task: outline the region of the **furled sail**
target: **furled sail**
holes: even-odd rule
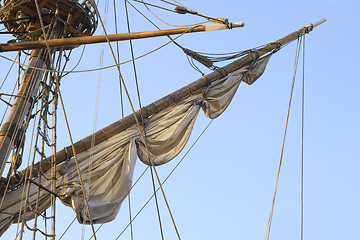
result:
[[[77,159],[87,196],[92,223],[104,223],[113,220],[116,216],[123,201],[131,190],[133,172],[137,158],[149,165],[151,160],[156,165],[164,164],[178,155],[188,141],[195,121],[200,109],[210,118],[214,119],[223,113],[230,103],[241,81],[252,83],[261,76],[271,55],[270,54],[222,78],[166,109],[159,112],[142,122],[141,126],[135,125],[88,150],[77,155]],[[7,193],[0,209],[0,235],[13,223],[32,219],[36,213],[43,213],[50,205],[50,193],[29,182],[20,187]],[[72,158],[56,168],[56,179],[57,193],[63,203],[73,209],[80,223],[89,223],[89,217],[86,210],[84,198],[80,186],[80,182],[74,158]],[[48,189],[51,185],[50,170],[43,175],[33,180]],[[24,196],[28,190],[28,195],[26,208]],[[146,135],[146,140],[142,139],[142,135]],[[36,209],[37,198],[39,203]],[[139,129],[144,133],[141,135]]]

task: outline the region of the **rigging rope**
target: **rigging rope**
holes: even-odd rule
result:
[[[173,43],[181,49],[182,49],[185,54],[193,59],[195,59],[206,66],[212,66],[213,64],[210,60],[203,56],[201,56],[197,53],[183,47],[174,40],[171,36],[167,36]],[[156,24],[147,17],[133,5],[127,0],[126,0],[134,9],[148,21],[159,30],[161,30]],[[204,75],[197,66],[192,62],[194,61],[189,61],[190,65],[197,71]],[[153,15],[157,17],[147,6],[144,2],[144,6],[153,14]]]
[[[72,150],[74,154],[74,161],[76,165],[77,171],[78,172],[81,189],[85,203],[89,219],[95,240],[96,240],[95,230],[93,225],[91,216],[88,204],[88,202],[82,179],[81,174],[78,163],[74,146],[72,138],[68,121],[66,114],[62,97],[59,87],[59,82],[57,78],[56,83],[58,91],[59,97],[63,111],[66,124],[69,136],[71,143]]]
[[[0,126],[4,125],[3,124],[3,122],[4,120],[9,107],[8,104],[5,110],[2,118],[0,122]],[[14,95],[16,87],[16,83],[15,83],[12,91],[11,94],[10,98],[8,102],[10,103]],[[3,83],[4,85],[5,81],[9,74],[11,69],[15,63],[14,61],[13,64],[12,64],[10,69],[5,78]],[[0,88],[0,90],[2,86],[3,86],[3,84]],[[20,63],[20,58],[19,61]]]
[[[265,238],[265,240],[269,240],[271,227],[272,219],[273,215],[276,196],[277,190],[280,174],[280,172],[282,164],[284,150],[286,137],[287,130],[290,113],[292,99],[295,82],[298,63],[300,53],[301,45],[301,39],[303,38],[298,38],[296,50],[294,68],[291,87],[288,108],[285,125],[284,133],[281,150],[279,165],[276,180],[275,188],[271,207],[270,215],[268,220]]]
[[[28,207],[32,212],[31,206],[27,207],[29,194],[30,188],[30,182],[26,181],[24,185],[26,186],[23,189],[21,207],[20,205],[20,210],[18,218],[18,225],[17,232],[19,229],[19,225],[22,221],[20,233],[20,239],[22,239],[24,231],[24,227],[26,222],[25,219],[26,214]],[[37,146],[37,142],[38,142],[40,128],[38,127],[36,130],[35,143],[33,148],[33,152],[29,151],[29,162],[31,158],[31,166],[33,166],[34,165]],[[31,174],[33,169],[31,168],[29,169],[31,170],[26,172],[25,176],[26,180]],[[39,116],[38,122],[37,126],[40,126],[41,121],[41,117]],[[40,80],[39,83],[37,87],[36,88],[36,92],[38,92],[39,84],[40,86]],[[22,214],[22,213],[23,208],[24,209],[24,213]],[[37,74],[41,74],[38,71]],[[34,125],[34,131],[35,129],[35,123]],[[32,152],[32,157],[30,157],[30,156]],[[32,105],[35,103],[33,101]],[[28,165],[29,167],[29,163],[28,161]],[[35,84],[35,80],[34,83],[32,84]],[[34,145],[29,145],[32,146]],[[24,203],[24,208],[23,206]],[[21,218],[22,215],[22,219]]]
[[[301,123],[301,187],[300,185],[301,191],[301,208],[300,213],[301,211],[300,224],[300,240],[303,240],[304,232],[304,137],[305,109],[305,34],[303,37],[303,60],[302,65],[303,69],[302,76],[303,74],[302,83],[302,96]]]
[[[123,97],[123,93],[121,79],[118,75],[119,87],[120,98],[121,114],[122,118],[124,118],[124,108]],[[118,34],[117,16],[117,13],[116,0],[113,0],[114,17],[115,29],[116,34]],[[120,54],[119,43],[120,42],[116,41],[117,60],[119,63],[120,61]]]
[[[160,21],[169,26],[176,27],[191,27],[202,24],[209,22],[209,20],[193,24],[181,25],[177,25],[171,24],[163,20],[159,17],[152,11],[149,9],[147,5],[151,5],[152,4],[145,3],[143,0],[140,1],[138,0],[134,0],[134,1],[143,3],[145,7],[150,13]],[[128,0],[127,1],[128,3],[132,5]],[[169,10],[176,13],[178,13],[175,11]],[[152,5],[152,6],[156,6],[154,5]],[[158,5],[157,7],[159,7]]]
[[[0,86],[0,91],[1,89],[5,83],[5,82],[7,79],[15,63],[16,62],[12,62],[12,64],[9,69],[7,73],[4,78],[4,80],[3,80],[1,85]],[[15,56],[15,60],[17,58],[19,58],[19,63],[20,61],[20,52],[17,52],[19,53]]]
[[[131,108],[135,118],[137,127],[138,127],[141,137],[144,141],[146,144],[146,138],[143,133],[141,129],[141,126],[136,116],[136,112],[133,105],[128,91],[126,87],[125,82],[123,78],[118,64],[113,50],[111,45],[104,25],[102,19],[96,6],[94,6],[94,8],[98,16],[108,44],[111,53],[116,64],[119,75],[124,86],[124,89],[128,99]],[[175,229],[180,240],[180,237],[173,217],[168,203],[164,192],[162,188],[160,180],[156,170],[153,162],[149,159],[153,168],[159,184],[162,191],[163,196],[171,218]],[[146,145],[146,149],[148,153],[148,156],[150,156],[148,147]]]
[[[163,231],[161,218],[159,206],[157,196],[155,190],[156,190],[153,172],[153,168],[150,168],[153,189],[155,196],[155,202],[158,218],[160,231],[161,237],[164,240],[164,236]],[[139,105],[139,108],[142,108],[141,100],[140,95],[138,80],[135,61],[136,60],[132,61],[135,80],[137,93]],[[126,17],[127,23],[127,28],[129,33],[131,32],[130,25],[129,15],[127,6],[127,2],[128,1],[124,0]],[[132,40],[129,41],[130,46],[131,54],[132,59],[134,59],[134,51],[133,47]],[[145,141],[147,141],[145,129],[144,122],[142,122],[142,127],[144,131]],[[131,217],[130,219],[130,224],[131,222]]]
[[[92,221],[87,199],[83,183],[77,159],[74,148],[68,121],[67,119],[63,101],[62,98],[59,86],[60,85],[59,80],[57,77],[56,82],[56,87],[58,90],[60,100],[64,115],[65,120],[68,130],[69,136],[71,143],[72,150],[74,154],[74,158],[79,176],[81,191],[82,191],[85,202],[86,208],[88,213],[89,219],[93,233],[94,233],[95,240],[96,240],[95,232],[94,227]],[[38,0],[34,0],[39,19],[43,33],[44,39],[46,43],[46,49],[48,54],[52,69],[54,69],[54,64],[51,57],[51,52],[48,44],[48,40],[46,36],[45,30],[42,18],[41,13],[38,2]],[[22,236],[22,231],[21,234]]]
[[[142,108],[141,102],[140,93],[139,87],[137,74],[135,61],[136,60],[132,61],[133,66],[133,70],[135,79],[137,93],[139,105],[139,108]],[[130,27],[130,23],[128,11],[127,2],[128,1],[124,0],[125,8],[126,17],[127,27],[128,33],[132,32],[131,31]],[[134,59],[134,50],[132,42],[132,40],[129,40],[131,55],[132,59]]]

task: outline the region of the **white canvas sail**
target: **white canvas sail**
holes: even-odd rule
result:
[[[164,110],[150,117],[140,126],[136,125],[116,135],[88,150],[77,155],[77,159],[86,191],[91,218],[93,223],[102,223],[111,221],[116,217],[122,202],[128,194],[132,185],[132,177],[137,157],[144,163],[149,164],[149,156],[154,165],[161,165],[176,157],[184,147],[189,138],[198,113],[201,107],[205,115],[213,119],[222,114],[230,103],[241,81],[253,82],[261,76],[271,55],[271,54],[232,73],[227,76],[200,90],[191,96]],[[13,223],[18,222],[19,215],[28,220],[32,219],[36,213],[41,213],[50,206],[50,193],[40,189],[39,207],[35,210],[38,187],[28,183],[6,194],[5,200],[0,209],[0,231],[1,235]],[[60,196],[62,202],[73,209],[80,223],[89,223],[89,218],[87,213],[74,158],[72,158],[57,168],[57,192]],[[43,177],[39,177],[34,180],[46,188],[50,188],[50,170]],[[29,192],[27,210],[24,209],[24,193],[29,185]],[[146,134],[146,144],[140,133],[139,128]],[[24,210],[27,213],[23,216]]]

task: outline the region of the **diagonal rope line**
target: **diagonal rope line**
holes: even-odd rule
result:
[[[83,181],[82,179],[80,170],[79,165],[77,159],[75,150],[71,133],[69,125],[68,120],[65,109],[62,97],[59,86],[59,82],[57,78],[56,80],[56,84],[58,89],[59,97],[64,115],[69,136],[71,143],[72,150],[74,154],[74,159],[79,177],[80,184],[82,192],[83,196],[84,194],[84,199],[88,214],[89,219],[93,233],[95,240],[96,240],[95,230],[93,224],[90,213],[90,210],[88,205],[88,201],[84,187]]]
[[[211,120],[198,137],[186,152],[182,158],[180,160],[175,166],[165,179],[163,180],[162,185],[164,185],[170,177],[175,171],[182,162],[187,156],[200,139],[212,123],[214,119],[211,119]],[[155,192],[137,213],[132,220],[132,223],[137,217],[143,210],[155,195]],[[129,226],[130,225],[129,223],[117,237],[116,240],[120,238],[121,236],[126,230]],[[160,187],[159,186],[156,190],[157,193],[160,189]]]
[[[161,30],[157,25],[146,16],[132,4],[127,0],[124,0],[129,4],[143,17],[149,22],[156,28],[159,30]],[[167,37],[176,45],[183,50],[184,48],[179,44],[170,36],[168,35]],[[184,26],[187,27],[194,27],[194,25],[190,25],[188,26]],[[145,5],[145,6],[151,13],[151,10]]]
[[[281,151],[279,164],[276,181],[274,193],[271,208],[270,215],[268,220],[265,238],[265,240],[269,240],[271,227],[272,220],[274,209],[275,202],[280,173],[282,163],[285,144],[287,130],[290,113],[292,99],[295,82],[299,56],[301,45],[301,38],[298,38],[296,50],[296,54],[295,58],[294,69],[293,73],[292,82],[289,101],[287,114],[286,119],[284,134],[283,138]]]

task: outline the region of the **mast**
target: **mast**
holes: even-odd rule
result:
[[[39,4],[37,0],[33,1],[25,2],[21,4],[14,4],[13,0],[5,0],[0,17],[5,24],[6,28],[16,37],[18,42],[24,43],[39,39],[45,39],[44,41],[54,38],[79,36],[89,36],[94,32],[97,25],[97,17],[93,10],[95,4],[86,0],[82,4],[68,0],[44,0]],[[51,68],[50,62],[52,55],[57,49],[54,48],[45,50],[32,50],[29,62],[22,79],[20,87],[6,121],[1,128],[0,133],[0,175],[2,175],[8,158],[12,149],[20,149],[24,141],[25,132],[27,127],[26,119],[30,119],[35,97],[39,88],[40,82],[44,74],[45,70]],[[21,156],[13,165],[14,171],[21,162]]]
[[[44,58],[44,51],[37,50],[33,50],[30,55],[29,66],[26,70],[21,82],[18,94],[16,95],[14,103],[8,116],[7,121],[3,125],[0,131],[0,171],[2,175],[4,169],[6,160],[9,156],[11,148],[15,145],[20,148],[20,143],[24,137],[25,128],[24,123],[25,118],[32,109],[34,101],[34,97],[39,86],[40,81],[46,68],[46,64]]]
[[[314,23],[304,27],[282,38],[263,47],[253,51],[247,55],[209,74],[202,77],[196,81],[160,99],[142,108],[135,113],[128,116],[98,131],[93,135],[87,137],[75,143],[74,148],[77,155],[91,147],[91,141],[95,141],[95,146],[96,145],[136,124],[136,120],[140,122],[156,113],[157,113],[182,99],[186,98],[196,91],[241,68],[260,58],[260,57],[270,53],[275,50],[278,50],[281,46],[286,44],[313,30],[313,28],[325,22],[327,19],[322,19]],[[56,164],[60,164],[74,155],[71,146],[63,148],[65,149],[55,154]],[[29,178],[35,178],[40,172],[44,172],[50,169],[51,165],[45,160],[34,165],[32,169],[36,169]],[[17,177],[10,177],[10,185],[13,187],[23,182],[26,171],[26,169],[18,173]],[[1,179],[3,183],[6,179]],[[51,156],[46,159],[54,158]],[[93,138],[95,135],[95,140]]]

